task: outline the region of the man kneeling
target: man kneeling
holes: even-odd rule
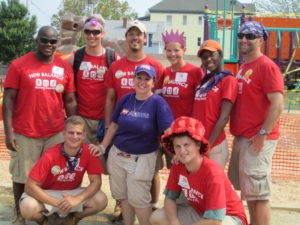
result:
[[[150,219],[151,225],[189,225],[193,224],[202,225],[248,225],[242,202],[233,188],[223,169],[215,162],[209,159],[205,155],[209,149],[208,141],[204,137],[205,130],[201,122],[195,119],[187,117],[178,117],[172,124],[168,132],[162,136],[162,143],[165,149],[174,155],[180,161],[177,163],[173,163],[169,176],[166,188],[164,192],[165,195],[164,208],[154,211]],[[182,191],[189,204],[176,204],[176,200]]]
[[[105,194],[100,190],[102,182],[101,177],[103,170],[99,158],[91,156],[88,145],[81,143],[86,136],[84,122],[82,118],[78,116],[71,116],[66,120],[65,129],[63,130],[64,142],[57,145],[45,151],[41,157],[32,169],[25,185],[25,192],[22,196],[20,202],[20,209],[22,216],[26,219],[34,221],[42,225],[55,224],[74,225],[78,223],[82,218],[99,212],[106,208],[108,200]],[[81,185],[85,172],[87,172],[89,180],[89,186],[82,188]]]

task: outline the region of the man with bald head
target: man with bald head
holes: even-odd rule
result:
[[[8,69],[4,85],[3,116],[6,146],[10,151],[11,158],[10,165],[10,173],[12,174],[13,190],[15,202],[16,216],[11,225],[21,225],[25,224],[25,220],[21,217],[19,207],[19,200],[24,190],[24,184],[31,168],[40,157],[45,149],[63,141],[62,133],[65,117],[71,115],[76,114],[77,103],[75,97],[75,92],[72,69],[69,64],[58,57],[54,56],[58,40],[58,33],[54,27],[50,26],[44,26],[39,29],[36,41],[37,47],[36,51],[28,53],[12,61]]]

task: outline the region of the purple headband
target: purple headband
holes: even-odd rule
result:
[[[104,29],[102,25],[97,19],[93,18],[91,19],[87,22],[84,24],[84,28],[88,27],[89,26],[95,26],[93,27],[98,26],[101,28],[102,31]]]
[[[253,21],[247,21],[242,24],[239,31],[241,33],[250,33],[259,36],[261,36],[265,39],[263,40],[267,40],[268,36],[268,34],[264,27],[261,23]]]

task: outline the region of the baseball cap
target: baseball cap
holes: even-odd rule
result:
[[[169,130],[164,134],[163,134],[161,138],[163,147],[169,152],[174,155],[175,154],[172,137],[176,134],[185,133],[189,133],[190,137],[197,141],[201,142],[201,145],[199,150],[201,155],[202,154],[206,154],[209,150],[210,148],[208,140],[204,137],[205,131],[205,129],[202,123],[198,120],[191,117],[181,116],[176,119],[171,125]]]
[[[146,73],[150,78],[154,78],[156,77],[156,73],[155,68],[150,65],[146,64],[141,64],[137,66],[135,70],[134,74],[137,75],[142,72]]]
[[[220,50],[218,51],[222,51],[222,47],[221,46],[217,41],[211,40],[208,40],[204,41],[202,45],[200,47],[198,51],[197,56],[200,57],[201,53],[205,50],[211,51],[214,52]]]
[[[135,27],[139,29],[142,33],[147,33],[147,32],[146,28],[144,24],[137,20],[136,20],[132,22],[127,29],[125,33],[125,37],[126,36],[128,31],[132,28]]]
[[[255,21],[245,21],[241,26],[239,30],[239,33],[248,34],[253,34],[257,36],[260,36],[264,38],[264,40],[267,40],[268,36],[268,35],[267,31],[266,31],[264,26],[260,23]]]

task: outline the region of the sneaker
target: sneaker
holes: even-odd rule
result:
[[[16,217],[12,220],[11,225],[25,225],[25,219],[19,214],[14,216]]]

